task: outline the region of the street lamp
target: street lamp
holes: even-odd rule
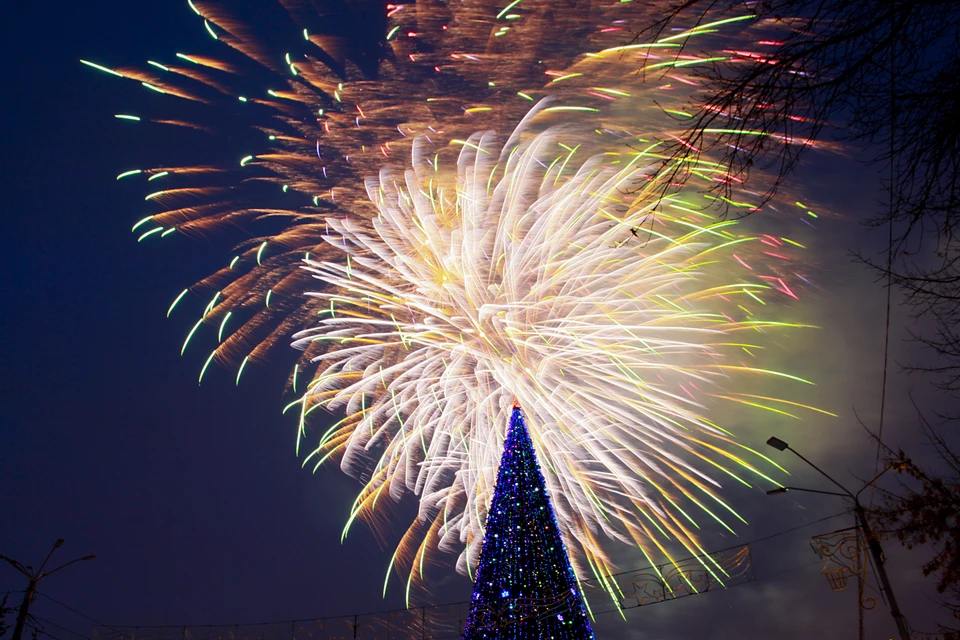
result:
[[[38,570],[34,571],[31,565],[24,565],[17,561],[0,554],[0,560],[5,561],[12,566],[19,572],[28,578],[29,582],[21,605],[18,614],[12,640],[22,640],[22,636],[28,615],[30,605],[35,597],[38,584],[40,580],[77,562],[93,560],[96,556],[92,555],[76,558],[49,571],[44,571],[44,568],[56,549],[63,545],[64,539],[57,539]]]
[[[853,501],[857,522],[867,541],[868,547],[873,557],[883,593],[885,593],[891,615],[893,617],[902,640],[910,640],[910,634],[907,622],[900,610],[891,584],[885,569],[882,549],[879,541],[872,532],[864,509],[859,500],[860,493],[879,479],[886,469],[876,476],[855,494],[852,493],[829,475],[783,441],[775,437],[770,437],[767,442],[768,445],[782,452],[788,450],[798,457],[840,489],[842,492],[827,491],[783,486],[767,491],[767,495],[777,495],[793,491],[823,494],[847,498]]]

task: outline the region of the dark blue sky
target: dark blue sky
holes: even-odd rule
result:
[[[169,53],[177,45],[205,47],[185,4],[55,3],[40,15],[19,6],[2,21],[4,56],[21,61],[5,68],[2,236],[9,249],[3,254],[0,413],[4,437],[0,452],[0,552],[30,562],[41,559],[54,538],[67,539],[62,555],[96,553],[100,559],[57,576],[45,588],[100,618],[141,623],[236,618],[275,619],[384,608],[378,594],[387,559],[361,526],[341,548],[340,531],[358,485],[331,468],[313,477],[300,469],[293,448],[293,429],[279,414],[282,378],[268,368],[248,368],[240,393],[226,376],[211,376],[202,389],[196,385],[197,363],[178,357],[185,323],[163,318],[173,294],[209,269],[220,256],[190,242],[142,251],[128,229],[143,213],[142,194],[113,179],[123,168],[170,146],[164,139],[125,127],[112,114],[145,107],[132,92],[79,64],[78,58],[131,62]],[[17,574],[0,568],[0,589],[21,589]]]
[[[131,92],[79,64],[79,57],[116,64],[210,46],[183,3],[123,3],[111,0],[82,3],[55,2],[35,9],[22,2],[6,9],[0,22],[3,72],[0,237],[3,243],[0,317],[0,553],[37,563],[57,537],[66,538],[60,560],[95,552],[98,560],[73,567],[42,584],[42,591],[107,623],[148,625],[267,621],[353,613],[402,606],[402,588],[392,588],[385,603],[379,596],[389,556],[360,525],[343,546],[339,536],[358,485],[331,467],[311,476],[294,456],[292,425],[280,417],[281,376],[271,366],[249,369],[239,392],[229,376],[213,375],[198,389],[195,375],[201,363],[178,355],[187,322],[163,318],[174,294],[222,262],[223,253],[189,240],[138,247],[128,228],[143,215],[140,191],[113,178],[157,150],[176,155],[175,141],[132,131],[112,116],[154,96]],[[756,582],[725,593],[705,595],[632,612],[625,627],[608,616],[598,623],[599,637],[688,638],[850,636],[856,620],[853,592],[831,593],[806,542],[809,535],[851,524],[840,518],[755,545]],[[823,406],[841,410],[844,425],[797,435],[797,440],[851,485],[870,468],[869,448],[852,419],[851,407],[872,416],[879,386],[877,352],[883,296],[870,278],[848,262],[844,243],[859,232],[849,218],[827,221],[831,247],[817,299],[825,316],[824,352],[809,367],[823,363],[828,381]],[[755,492],[738,498],[754,524],[737,541],[717,536],[706,543],[711,549],[754,540],[843,510],[830,498],[785,498],[775,503]],[[811,174],[820,193],[836,199],[838,209],[869,208],[874,200],[871,173],[837,161],[842,175]],[[889,549],[907,614],[930,610],[916,569],[920,559]],[[436,601],[467,599],[471,585],[450,571],[435,585]],[[903,425],[911,420],[904,394],[912,383],[894,375],[891,413]],[[41,599],[37,614],[85,631],[77,617]],[[20,576],[0,566],[0,592],[22,589]],[[881,606],[867,617],[876,633],[890,632]],[[796,481],[817,487],[818,479],[798,468]],[[897,333],[894,355],[904,353]]]

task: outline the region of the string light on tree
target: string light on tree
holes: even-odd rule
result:
[[[463,636],[463,640],[517,640],[534,639],[593,640],[594,636],[578,584],[567,555],[531,440],[519,406],[514,405],[486,527],[486,531],[470,611]]]

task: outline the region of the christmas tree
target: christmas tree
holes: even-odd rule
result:
[[[564,546],[530,437],[519,408],[514,406],[491,506],[488,513],[484,540],[471,605],[463,636],[463,640],[593,640],[594,636],[582,597]]]

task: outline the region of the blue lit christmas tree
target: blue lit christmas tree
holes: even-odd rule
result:
[[[469,613],[463,635],[463,640],[593,640],[594,636],[583,600],[564,546],[530,437],[519,408],[514,406],[492,502],[488,514],[484,541]]]

